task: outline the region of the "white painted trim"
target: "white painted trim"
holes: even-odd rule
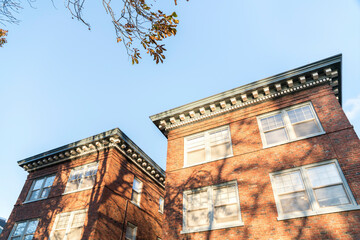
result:
[[[332,213],[344,211],[360,210],[360,207],[357,203],[348,184],[337,160],[334,159],[326,161],[310,164],[298,167],[272,173],[269,174],[273,190],[275,201],[277,208],[278,216],[277,220],[283,220],[295,218],[311,216]],[[307,175],[306,169],[307,169],[324,165],[328,165],[329,164],[334,164],[343,182],[338,184],[340,185],[341,183],[349,199],[350,203],[346,205],[333,206],[325,207],[320,207],[315,197],[314,192],[309,179]],[[294,172],[299,170],[305,187],[305,192],[308,196],[311,209],[307,211],[300,211],[286,214],[282,213],[281,206],[278,194],[276,192],[276,187],[274,181],[274,176],[289,173]],[[329,184],[325,186],[330,186]]]
[[[39,197],[38,199],[30,200],[31,194],[35,185],[36,181],[41,180],[39,179],[44,179],[44,180],[40,189],[39,189],[40,191],[39,196],[41,196],[44,189],[44,184],[45,186],[46,179],[51,177],[54,176],[56,177],[56,174],[51,174],[49,175],[37,178],[32,180],[31,188],[29,190],[26,199],[23,203],[24,204],[34,202],[45,199],[49,198],[47,197],[42,197],[44,198]],[[55,180],[55,177],[50,187],[49,194],[50,194],[51,189]]]
[[[52,240],[53,236],[54,233],[56,229],[54,228],[56,227],[59,220],[60,216],[66,215],[70,215],[70,217],[67,223],[67,225],[65,231],[65,238],[62,240],[68,240],[67,238],[67,234],[69,233],[71,229],[71,225],[75,214],[80,213],[85,213],[89,210],[87,209],[80,209],[82,210],[69,211],[71,212],[58,213],[56,216],[54,223],[52,227],[52,230],[50,234],[49,240]],[[85,217],[83,225],[84,227],[86,220],[86,214]]]
[[[263,114],[259,116],[257,116],[257,120],[259,128],[259,130],[263,145],[263,149],[268,148],[275,146],[281,145],[287,143],[309,138],[316,136],[322,135],[326,133],[324,130],[311,102],[307,102],[299,104],[279,110],[273,111],[269,113]],[[303,107],[305,106],[309,106],[314,116],[314,120],[316,121],[318,128],[319,126],[320,131],[318,132],[301,137],[296,137],[295,130],[294,132],[293,125],[299,124],[297,123],[293,124],[291,123],[287,113],[290,110],[292,110]],[[267,144],[266,139],[263,128],[262,127],[261,120],[278,114],[281,114],[282,119],[284,123],[284,128],[286,132],[288,139],[287,141],[283,141],[272,144]],[[304,122],[309,121],[311,120],[305,120],[307,121],[302,121]]]
[[[63,194],[61,195],[65,195],[68,194],[82,191],[91,189],[94,187],[95,183],[94,183],[94,185],[90,187],[82,188],[81,187],[82,184],[85,177],[85,174],[86,170],[94,166],[98,167],[97,168],[96,171],[98,171],[99,161],[93,161],[95,162],[88,163],[71,169],[66,186]],[[79,170],[77,169],[83,168],[83,173],[80,184],[80,188],[72,191],[67,191],[70,178],[73,172]],[[95,178],[95,182],[96,182],[97,177],[97,173],[96,172]]]
[[[241,210],[237,180],[232,181],[216,185],[209,186],[193,189],[187,190],[183,192],[183,227],[180,233],[182,234],[205,231],[214,230],[218,229],[234,227],[243,226],[244,222],[242,220],[241,214]],[[238,209],[239,220],[230,223],[220,224],[215,225],[214,221],[214,201],[213,190],[222,187],[230,186],[234,185],[236,193],[236,197]],[[206,191],[208,195],[208,204],[209,226],[204,227],[192,228],[188,229],[186,225],[187,219],[187,195],[191,193],[196,193],[202,191]]]
[[[184,163],[183,168],[191,167],[194,166],[210,162],[228,158],[233,156],[233,152],[231,134],[229,125],[219,127],[215,128],[198,133],[184,137]],[[214,132],[223,130],[227,128],[230,147],[230,154],[225,157],[223,157],[215,159],[211,159],[211,154],[210,149],[211,151],[211,146],[209,140],[209,135],[213,132]],[[187,162],[187,143],[189,139],[199,137],[197,136],[204,135],[204,142],[205,148],[204,146],[205,152],[205,160],[202,162],[194,164],[188,165]],[[226,143],[228,142],[223,142]],[[201,149],[203,148],[198,148]]]
[[[23,223],[26,222],[25,228],[24,229],[21,235],[22,240],[23,239],[28,227],[30,222],[33,221],[37,221],[37,226],[35,230],[34,235],[35,235],[37,227],[38,227],[38,225],[40,218],[32,218],[34,219],[22,220],[24,221],[15,222],[15,224],[14,224],[12,229],[9,235],[8,240],[11,240],[13,234],[15,230],[19,223]]]

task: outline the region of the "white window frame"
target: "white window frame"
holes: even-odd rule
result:
[[[65,190],[63,194],[63,195],[68,194],[69,194],[81,191],[88,190],[93,188],[96,182],[96,178],[98,169],[98,161],[94,162],[80,166],[73,168],[70,173],[66,186]],[[77,169],[83,168],[82,173],[83,171],[82,176],[80,184],[80,188],[77,189],[72,191],[67,191],[71,176],[73,172],[79,170]],[[81,188],[81,186],[85,177],[86,170],[89,168],[94,167],[92,166],[96,166],[96,170],[95,179],[94,185],[89,187]]]
[[[208,186],[195,189],[187,190],[183,192],[183,228],[181,234],[213,230],[234,227],[243,226],[244,224],[241,215],[241,208],[240,204],[238,188],[237,182],[238,181],[234,180],[232,181],[216,185]],[[213,190],[219,188],[227,186],[231,186],[231,184],[235,186],[237,205],[238,205],[238,212],[239,220],[235,222],[219,224],[215,225],[214,214],[214,210],[215,206],[214,201]],[[192,228],[188,228],[186,224],[187,224],[187,195],[195,193],[202,191],[207,191],[208,195],[208,202],[209,226],[203,227]]]
[[[325,134],[325,132],[311,102],[307,102],[299,104],[290,107],[275,111],[262,115],[258,116],[257,119],[258,125],[264,149],[265,148],[271,147],[279,145],[286,143],[300,140],[320,135]],[[300,137],[296,137],[295,130],[294,132],[293,126],[287,113],[287,111],[292,110],[303,107],[305,106],[309,106],[311,111],[314,116],[315,121],[319,127],[320,131],[316,133]],[[284,127],[280,127],[285,129],[288,139],[287,141],[283,141],[272,144],[267,144],[266,139],[261,121],[263,119],[269,117],[280,114],[281,114],[283,122],[284,122]],[[305,121],[294,123],[297,124],[302,123],[311,120],[303,120]],[[273,129],[271,130],[275,130],[277,129]]]
[[[24,230],[21,235],[21,240],[23,240],[25,238],[25,234],[28,228],[30,222],[35,221],[37,221],[37,225],[36,229],[37,229],[38,228],[39,220],[40,219],[36,218],[34,219],[30,219],[22,221],[16,222],[14,225],[8,238],[8,240],[11,240],[13,236],[12,236],[16,229],[18,225],[18,224],[26,222],[26,224]],[[36,230],[35,230],[34,234],[30,234],[33,235],[35,235],[36,231]]]
[[[127,225],[125,235],[125,239],[128,240],[136,240],[137,232],[137,226],[129,222],[127,222]],[[133,230],[134,228],[135,234],[135,235],[130,238],[126,237],[126,235],[128,227],[132,228]]]
[[[74,211],[61,213],[57,214],[54,222],[50,236],[50,240],[53,239],[57,224],[59,220],[60,216],[69,215],[70,215],[70,217],[67,223],[65,235],[65,238],[62,240],[70,240],[72,239],[68,239],[67,236],[70,232],[71,231],[71,227],[75,214],[82,213],[86,213],[87,211],[87,209],[82,209],[80,210],[76,210]],[[86,219],[86,215],[85,217],[83,227],[84,228],[85,223]]]
[[[160,213],[164,213],[164,199],[165,198],[161,197],[159,199],[159,211]]]
[[[139,178],[135,177],[134,177],[132,189],[131,198],[131,202],[137,206],[140,207],[141,198],[143,187],[143,183]],[[134,189],[134,182],[137,181],[140,183],[140,191],[138,192]],[[134,191],[138,193],[139,195],[139,197],[138,201],[135,201],[133,198],[133,193]]]
[[[327,161],[305,165],[303,166],[289,169],[272,173],[269,174],[273,190],[275,201],[277,208],[278,216],[277,220],[283,220],[301,217],[311,216],[331,213],[354,210],[359,210],[360,208],[357,203],[348,184],[337,160],[333,159]],[[349,199],[350,203],[346,205],[333,206],[325,207],[320,207],[317,200],[309,179],[306,172],[306,169],[316,167],[323,166],[321,165],[334,164],[339,174],[342,181],[345,192]],[[279,195],[276,191],[276,187],[274,178],[276,175],[280,175],[288,173],[295,172],[296,171],[300,171],[303,182],[305,189],[304,190],[308,197],[310,206],[310,210],[293,212],[291,213],[283,213],[279,197]]]
[[[231,136],[229,124],[225,126],[223,126],[205,131],[188,136],[184,138],[184,168],[198,165],[227,158],[231,157],[233,156],[233,152]],[[223,129],[227,129],[228,133],[230,148],[230,154],[227,156],[215,159],[211,159],[211,155],[210,134],[212,133],[221,130],[225,130]],[[188,145],[187,143],[189,139],[195,138],[202,135],[204,135],[205,153],[205,161],[194,164],[189,165],[187,162],[187,154],[188,150],[187,149]]]
[[[46,197],[41,197],[42,193],[43,193],[44,189],[49,188],[49,194],[50,194],[51,189],[55,180],[55,178],[54,179],[50,187],[44,187],[45,185],[46,180],[51,177],[57,177],[56,176],[56,174],[52,174],[50,175],[44,176],[39,178],[33,179],[31,187],[29,191],[28,190],[28,194],[24,203],[33,202],[41,200],[48,198],[49,195]],[[36,181],[41,180],[41,179],[45,179],[44,180],[40,189],[39,188],[40,192],[39,195],[40,197],[36,199],[30,200],[31,195],[34,189]]]

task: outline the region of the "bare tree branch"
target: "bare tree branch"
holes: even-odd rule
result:
[[[113,10],[113,4],[111,0],[102,0],[103,5],[106,12],[110,17],[114,27],[116,36],[117,42],[122,42],[125,48],[127,53],[131,58],[133,64],[139,63],[140,55],[139,47],[143,47],[146,53],[150,55],[156,63],[162,62],[165,58],[164,51],[166,51],[163,44],[160,44],[163,39],[176,35],[178,22],[176,12],[168,15],[159,10],[154,12],[145,2],[145,0],[115,0],[122,1],[123,7],[120,9]],[[0,23],[18,23],[18,19],[13,16],[13,13],[17,13],[21,6],[19,0],[0,0]],[[90,24],[84,20],[83,15],[84,5],[87,0],[65,0],[65,6],[73,17],[80,21],[90,29]],[[37,0],[27,0],[30,4]]]

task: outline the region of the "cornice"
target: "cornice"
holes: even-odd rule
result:
[[[341,105],[341,55],[337,55],[332,57],[313,63],[267,78],[221,93],[169,110],[149,117],[153,122],[162,132],[166,137],[169,130],[219,115],[228,112],[232,111],[275,98],[321,84],[326,83],[330,83],[334,92]]]
[[[63,161],[67,161],[87,155],[93,154],[97,152],[112,148],[116,148],[120,152],[154,180],[164,187],[165,179],[165,171],[162,169],[130,139],[119,129],[117,128],[96,135],[58,148],[18,161],[19,166],[29,172],[63,162]]]

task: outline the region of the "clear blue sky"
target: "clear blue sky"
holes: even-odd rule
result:
[[[157,66],[145,55],[141,64],[132,66],[121,44],[117,44],[109,16],[105,14],[100,1],[87,1],[85,15],[92,25],[91,32],[79,22],[72,20],[61,1],[55,1],[56,10],[49,0],[35,3],[36,10],[23,3],[25,7],[18,16],[23,21],[18,25],[5,26],[9,31],[8,42],[0,51],[0,162],[0,216],[8,218],[28,174],[17,165],[17,161],[86,137],[117,127],[123,131],[164,169],[166,158],[166,139],[147,117],[157,113],[288,70],[340,53],[343,53],[343,105],[355,128],[360,132],[360,0],[304,0],[300,1],[278,0],[188,1],[180,0],[177,6],[170,0],[157,2],[170,13],[175,10],[180,20],[178,35],[166,42],[166,63]]]

